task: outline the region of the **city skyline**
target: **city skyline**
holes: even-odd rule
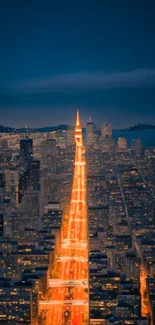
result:
[[[155,325],[155,41],[155,1],[151,0],[57,0],[2,0],[0,4],[0,177],[0,325],[128,325]]]
[[[114,133],[110,124],[102,125],[100,134],[96,134],[96,128],[90,117],[86,127],[85,139],[83,139],[79,110],[77,110],[76,124],[75,129],[71,126],[64,132],[30,133],[30,138],[20,133],[1,134],[0,145],[0,163],[1,167],[0,178],[0,248],[1,252],[0,269],[0,324],[7,324],[14,325],[19,321],[22,325],[26,322],[31,325],[88,325],[108,325],[112,323],[124,325],[132,322],[133,325],[153,325],[155,321],[154,313],[155,263],[154,257],[155,211],[155,146],[144,146],[140,138],[134,139],[131,133],[131,142],[127,141],[127,137],[114,138]]]
[[[154,94],[155,80],[155,66],[154,62],[155,52],[154,38],[155,34],[154,10],[155,6],[153,2],[144,0],[139,7],[139,1],[120,1],[116,4],[115,0],[94,3],[93,1],[83,4],[81,0],[74,4],[69,1],[65,2],[65,7],[62,1],[57,4],[53,4],[49,1],[31,1],[21,2],[16,0],[14,6],[9,0],[1,7],[0,16],[1,43],[0,62],[0,102],[1,124],[13,127],[22,127],[27,126],[31,127],[48,126],[50,119],[52,125],[62,124],[62,118],[66,124],[73,124],[75,107],[81,107],[84,123],[89,115],[95,116],[95,122],[98,126],[101,120],[105,123],[111,123],[115,128],[126,127],[139,123],[145,123],[155,124],[155,98]]]

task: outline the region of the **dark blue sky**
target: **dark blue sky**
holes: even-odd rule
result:
[[[122,127],[137,123],[155,123],[155,21],[154,17],[155,9],[155,0],[76,0],[72,1],[32,0],[1,0],[0,5],[0,124],[11,126],[41,126],[62,123],[70,123],[74,120],[76,107],[80,107],[83,121],[86,121],[88,115],[92,115],[93,119],[98,125],[103,123],[110,122],[116,127]]]

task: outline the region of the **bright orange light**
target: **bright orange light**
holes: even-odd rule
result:
[[[55,253],[55,266],[53,272],[55,278],[49,280],[49,284],[51,287],[51,296],[48,300],[40,302],[40,311],[46,310],[46,325],[62,325],[66,323],[82,325],[88,325],[88,307],[89,303],[88,280],[88,224],[87,215],[86,192],[86,166],[85,151],[83,146],[82,131],[79,114],[79,110],[77,110],[76,126],[75,131],[76,148],[73,180],[69,214],[64,216],[62,226],[60,238],[57,238]]]
[[[148,302],[146,296],[146,282],[147,274],[145,270],[143,263],[140,268],[140,286],[141,302],[141,312],[143,317],[147,316],[149,313]]]

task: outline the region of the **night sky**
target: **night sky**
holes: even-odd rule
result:
[[[70,1],[64,0],[41,0],[0,0],[0,125],[19,127],[24,126],[48,126],[73,122],[75,117],[75,109],[80,106],[83,123],[90,114],[94,122],[98,125],[111,122],[114,127],[122,127],[140,123],[148,123],[155,124],[155,0],[74,0]]]

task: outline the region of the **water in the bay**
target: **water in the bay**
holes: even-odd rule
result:
[[[126,132],[120,131],[113,131],[113,138],[117,141],[118,138],[120,137],[124,137],[126,138],[129,145],[130,145],[133,140],[135,139],[135,140],[139,138],[141,139],[143,147],[155,147],[155,130],[147,130],[145,131],[130,131]]]

